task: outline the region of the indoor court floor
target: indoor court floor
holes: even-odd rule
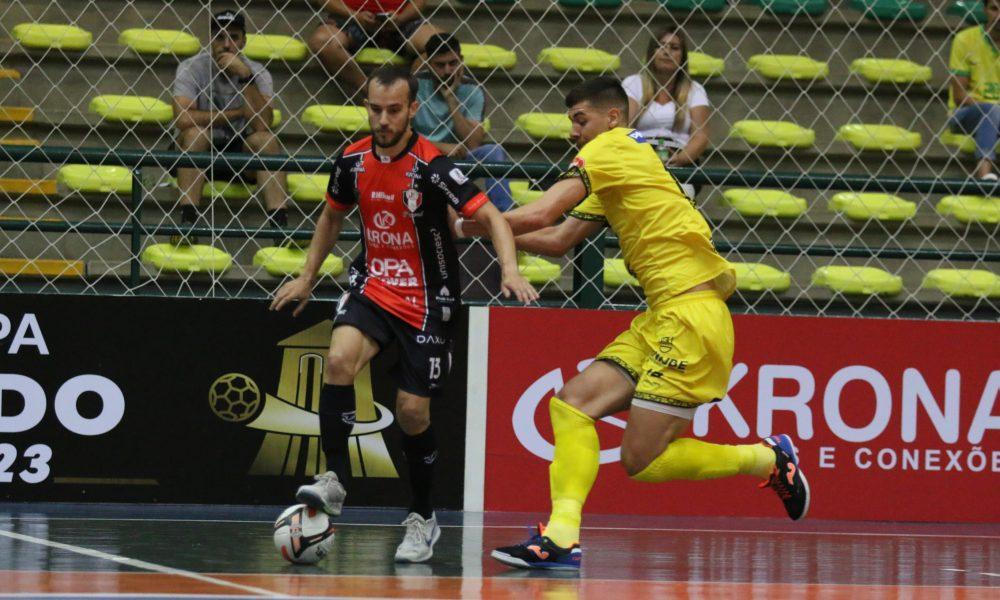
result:
[[[394,565],[391,558],[403,532],[401,511],[347,509],[338,521],[334,552],[317,566],[293,566],[282,561],[272,543],[272,524],[282,507],[46,504],[0,504],[0,598],[107,597],[180,598],[267,597],[398,598],[542,598],[550,600],[640,598],[950,598],[1000,598],[1000,525],[849,523],[808,520],[799,525],[784,520],[589,516],[583,533],[584,563],[579,575],[511,570],[489,558],[491,548],[525,539],[528,525],[541,515],[439,513],[444,532],[429,564]]]

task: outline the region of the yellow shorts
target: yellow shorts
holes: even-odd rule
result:
[[[596,359],[610,361],[624,369],[636,382],[635,399],[683,409],[693,409],[703,404],[722,399],[727,392],[734,351],[734,332],[731,316],[725,302],[715,290],[684,294],[648,310],[634,319],[630,327],[602,350]]]

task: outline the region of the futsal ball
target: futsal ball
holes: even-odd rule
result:
[[[218,378],[212,385],[209,391],[209,404],[215,414],[221,419],[232,422],[242,422],[253,417],[260,405],[260,392],[256,383],[245,375],[238,373],[229,373]]]
[[[299,504],[286,509],[277,519],[274,526],[274,543],[283,558],[290,562],[300,564],[316,564],[330,552],[334,539],[334,529],[326,513],[309,507],[303,504]]]

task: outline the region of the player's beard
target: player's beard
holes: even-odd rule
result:
[[[382,148],[390,148],[398,144],[409,131],[412,122],[408,120],[406,126],[399,132],[394,135],[387,131],[384,131],[380,129],[375,131],[375,139],[376,145]],[[393,137],[386,137],[391,135]]]

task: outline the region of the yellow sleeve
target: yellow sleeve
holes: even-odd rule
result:
[[[594,193],[588,196],[575,207],[568,212],[567,215],[581,220],[606,222],[606,218],[603,206],[600,200]]]
[[[972,65],[969,59],[971,50],[967,41],[970,39],[964,31],[956,35],[953,41],[950,55],[949,68],[952,74],[960,76],[969,77],[972,71]]]
[[[568,171],[561,178],[580,176],[589,194],[600,194],[604,191],[625,182],[624,163],[608,144],[610,137],[599,137],[585,145],[573,160]]]

